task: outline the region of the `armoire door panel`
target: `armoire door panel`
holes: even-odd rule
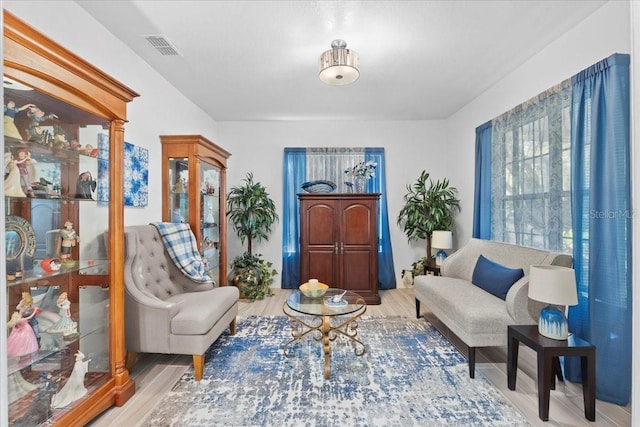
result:
[[[375,222],[371,215],[371,210],[370,206],[358,203],[350,205],[342,211],[342,230],[343,236],[342,241],[346,245],[369,245],[372,240],[372,232],[375,232]]]
[[[336,229],[335,225],[336,221],[336,215],[334,206],[323,204],[319,204],[310,208],[307,212],[306,218],[308,234],[308,244],[310,245],[333,244],[336,239],[335,235]]]
[[[363,293],[370,292],[372,287],[371,280],[371,272],[373,267],[371,261],[371,252],[367,250],[363,251],[349,251],[344,253],[342,258],[343,262],[342,275],[342,280],[343,288],[358,293]]]
[[[333,250],[322,250],[315,249],[307,251],[307,254],[303,255],[307,261],[307,269],[308,275],[303,275],[301,279],[303,283],[307,281],[311,278],[317,279],[321,282],[333,287],[336,280],[335,275],[335,260],[336,258]]]

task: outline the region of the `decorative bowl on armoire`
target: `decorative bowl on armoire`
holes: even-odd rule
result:
[[[301,186],[303,190],[309,193],[329,193],[334,191],[337,187],[335,183],[331,181],[325,180],[316,180],[303,183]]]

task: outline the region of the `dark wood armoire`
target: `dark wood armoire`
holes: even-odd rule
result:
[[[311,278],[315,278],[331,287],[349,290],[357,293],[363,297],[368,304],[380,304],[380,297],[378,293],[378,259],[377,206],[380,193],[334,194],[322,194],[299,194],[300,208],[301,281],[305,282]]]

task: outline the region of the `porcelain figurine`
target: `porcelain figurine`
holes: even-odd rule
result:
[[[29,137],[29,141],[35,142],[43,144],[48,142],[48,132],[43,129],[40,125],[40,123],[49,119],[55,119],[59,117],[56,114],[52,113],[47,114],[39,108],[34,105],[29,108],[27,115],[30,120],[29,128],[27,129],[27,133]]]
[[[60,391],[53,396],[52,401],[52,408],[56,409],[65,407],[87,394],[87,390],[84,385],[84,380],[85,376],[88,371],[88,366],[89,360],[85,360],[85,355],[79,350],[75,355],[75,362],[74,367],[67,381]]]
[[[29,324],[30,317],[24,317],[18,312],[14,312],[7,324],[8,327],[11,327],[11,331],[7,339],[7,357],[19,357],[28,355],[38,351],[39,347],[37,339],[32,328]],[[35,311],[31,316],[31,317],[35,316]]]
[[[76,198],[81,199],[93,199],[92,192],[95,191],[97,183],[92,177],[91,172],[87,171],[80,174],[77,181],[76,188]]]
[[[29,197],[34,197],[34,192],[32,186],[32,182],[37,179],[35,165],[37,162],[31,158],[30,152],[26,148],[22,148],[17,151],[17,159],[14,161],[19,171],[20,177],[20,183],[25,194]]]
[[[13,156],[10,152],[5,152],[4,156],[5,158],[5,171],[4,192],[5,196],[12,197],[26,197],[21,185],[20,172],[17,166],[14,161]]]
[[[4,107],[4,135],[17,139],[23,139],[15,124],[15,118],[18,113],[28,108],[35,107],[35,104],[26,104],[20,107],[16,107],[15,102],[9,99]]]
[[[73,229],[73,224],[67,220],[64,225],[64,228],[60,230],[59,235],[59,248],[60,258],[63,264],[70,260],[72,251],[76,244],[79,240],[79,236],[75,233],[77,232]]]
[[[31,326],[39,344],[40,342],[40,338],[39,323],[37,317],[41,310],[33,304],[33,298],[29,292],[22,292],[22,298],[16,307],[16,310],[20,313],[23,318],[27,318],[30,326]]]
[[[62,292],[58,298],[57,305],[59,309],[60,320],[46,331],[52,333],[62,333],[64,337],[77,335],[77,323],[71,317],[71,303],[68,299],[67,292]]]

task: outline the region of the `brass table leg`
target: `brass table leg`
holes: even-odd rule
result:
[[[329,316],[322,316],[322,329],[323,335],[322,339],[324,350],[324,356],[325,366],[324,375],[325,379],[329,379],[331,375],[330,360],[331,354],[330,343],[330,339],[329,334],[332,330]]]
[[[356,356],[361,356],[366,352],[366,348],[363,342],[357,338],[358,332],[358,326],[357,319],[366,312],[366,305],[356,312],[346,316],[350,316],[345,321],[334,326],[331,323],[331,318],[337,316],[323,315],[307,315],[313,319],[309,322],[305,322],[294,311],[288,312],[286,302],[283,306],[283,312],[291,319],[291,331],[292,339],[284,345],[284,353],[286,357],[291,357],[289,345],[300,340],[311,332],[317,331],[318,333],[314,340],[318,341],[322,341],[324,356],[325,367],[324,372],[325,379],[329,379],[331,375],[331,369],[330,365],[331,357],[331,342],[335,340],[339,334],[356,343],[354,351]]]

